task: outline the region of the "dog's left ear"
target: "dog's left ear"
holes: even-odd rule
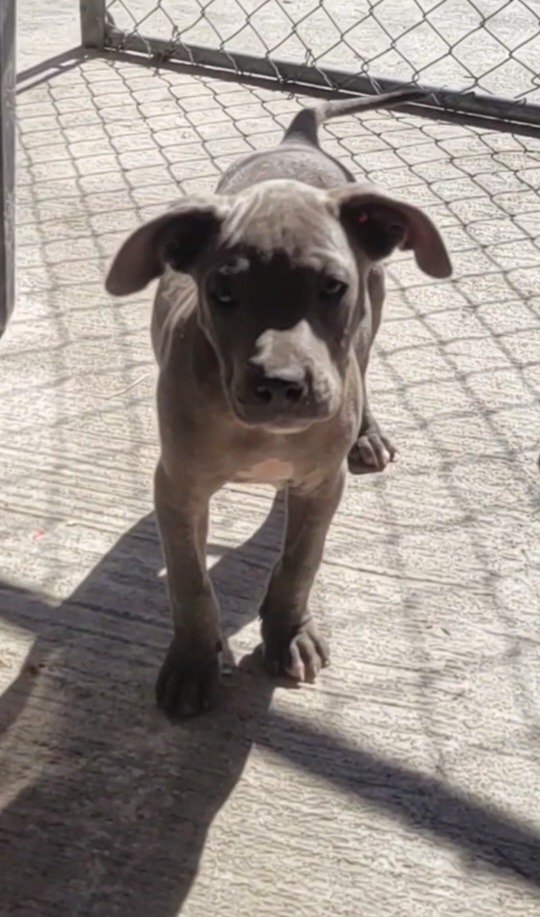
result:
[[[106,291],[115,296],[122,296],[138,292],[163,273],[167,265],[182,273],[189,273],[201,253],[212,237],[218,233],[227,212],[226,199],[214,197],[184,200],[173,210],[144,224],[128,237],[114,258],[105,281]]]
[[[423,272],[438,279],[451,276],[452,266],[445,245],[436,227],[422,211],[411,205],[397,200],[373,188],[352,185],[334,192],[343,226],[372,260],[379,260],[387,256],[396,248],[413,250],[416,262]]]

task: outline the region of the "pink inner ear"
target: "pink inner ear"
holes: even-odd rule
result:
[[[368,222],[369,218],[368,214],[364,211],[360,211],[357,216],[357,222],[361,224],[364,224]]]

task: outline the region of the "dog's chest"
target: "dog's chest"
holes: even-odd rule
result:
[[[248,468],[240,470],[235,476],[235,481],[247,483],[268,484],[279,486],[284,484],[292,478],[294,469],[293,464],[276,458],[270,458],[263,461],[259,462]]]

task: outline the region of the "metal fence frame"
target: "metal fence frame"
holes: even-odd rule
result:
[[[16,0],[0,0],[0,337],[2,336],[14,307],[15,285],[14,277],[15,167],[15,38]]]
[[[313,94],[351,95],[362,93],[384,92],[409,86],[406,82],[369,73],[355,74],[351,72],[290,62],[275,58],[271,55],[259,56],[229,52],[223,48],[196,45],[182,41],[168,41],[140,34],[136,31],[128,33],[117,28],[104,0],[80,0],[82,36],[83,47],[103,52],[117,52],[129,59],[150,62],[155,66],[164,66],[212,74],[249,82],[261,82],[292,91]],[[466,121],[475,124],[532,135],[540,136],[540,104],[474,91],[443,88],[414,81],[426,94],[425,102],[403,107],[418,114],[438,119]]]
[[[372,74],[360,74],[279,60],[270,55],[258,56],[230,52],[224,49],[170,41],[123,32],[117,28],[107,8],[106,0],[79,0],[82,46],[99,54],[111,53],[141,63],[174,68],[273,86],[307,94],[327,95],[381,92],[404,87],[407,83]],[[15,44],[16,0],[0,0],[0,338],[14,308],[15,290]],[[540,136],[540,104],[473,91],[443,89],[417,82],[427,95],[422,103],[402,107],[418,114],[438,119],[465,121],[483,126],[536,136]]]

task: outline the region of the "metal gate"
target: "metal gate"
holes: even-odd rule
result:
[[[15,166],[15,130],[14,126],[15,102],[15,0],[1,0],[0,5],[0,338],[3,334],[14,305],[14,188]]]
[[[427,103],[415,107],[418,112],[437,117],[464,118],[532,133],[540,132],[540,0],[81,0],[84,45],[152,60],[156,65],[175,62],[192,69],[235,76],[239,79],[279,84],[295,91],[345,93],[383,91],[414,83],[427,90]]]

